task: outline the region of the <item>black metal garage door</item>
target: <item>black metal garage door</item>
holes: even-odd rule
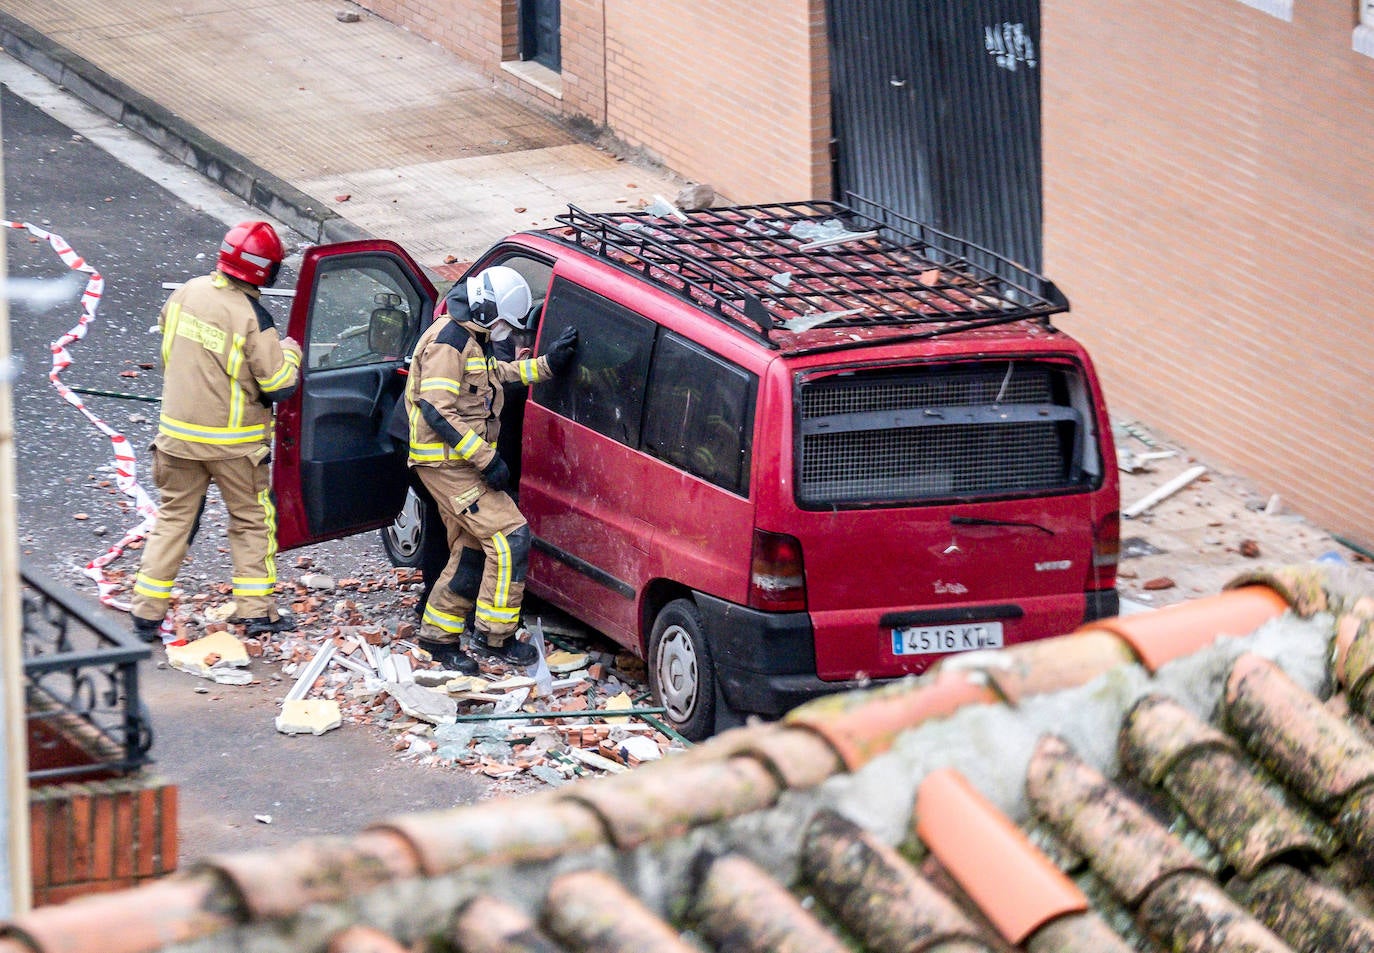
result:
[[[837,188],[864,196],[997,252],[1037,271],[1042,267],[1042,231],[1040,128],[1039,0],[828,0]]]

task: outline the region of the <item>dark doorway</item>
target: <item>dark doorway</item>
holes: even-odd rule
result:
[[[520,0],[520,15],[521,59],[535,61],[554,71],[561,71],[560,22],[561,17],[560,0]]]
[[[837,194],[852,192],[995,251],[1037,272],[1042,266],[1039,0],[828,0]]]

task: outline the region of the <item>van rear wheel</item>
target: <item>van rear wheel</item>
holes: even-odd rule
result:
[[[666,720],[678,732],[691,741],[701,741],[710,736],[715,728],[716,704],[715,670],[700,613],[690,599],[678,599],[667,604],[656,617],[651,633],[648,657],[648,673],[651,692],[656,705],[664,707]]]

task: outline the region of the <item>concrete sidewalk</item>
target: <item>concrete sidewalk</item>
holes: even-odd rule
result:
[[[659,194],[672,198],[682,184],[663,171],[631,163],[574,136],[567,126],[498,92],[487,78],[433,44],[342,0],[270,0],[248,5],[229,0],[101,0],[0,0],[0,41],[6,53],[60,85],[315,243],[370,236],[396,239],[424,266],[454,277],[447,264],[469,261],[506,233],[551,224],[570,202],[591,210],[637,207]],[[358,22],[346,22],[339,13],[359,14]]]

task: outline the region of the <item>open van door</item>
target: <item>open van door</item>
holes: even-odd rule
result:
[[[279,547],[286,549],[362,532],[389,523],[403,505],[407,488],[405,453],[387,434],[389,418],[404,389],[409,356],[420,333],[433,317],[438,292],[416,263],[399,245],[381,239],[311,247],[304,254],[286,333],[302,345],[301,382],[295,395],[278,406],[273,459],[273,485],[277,500]]]

